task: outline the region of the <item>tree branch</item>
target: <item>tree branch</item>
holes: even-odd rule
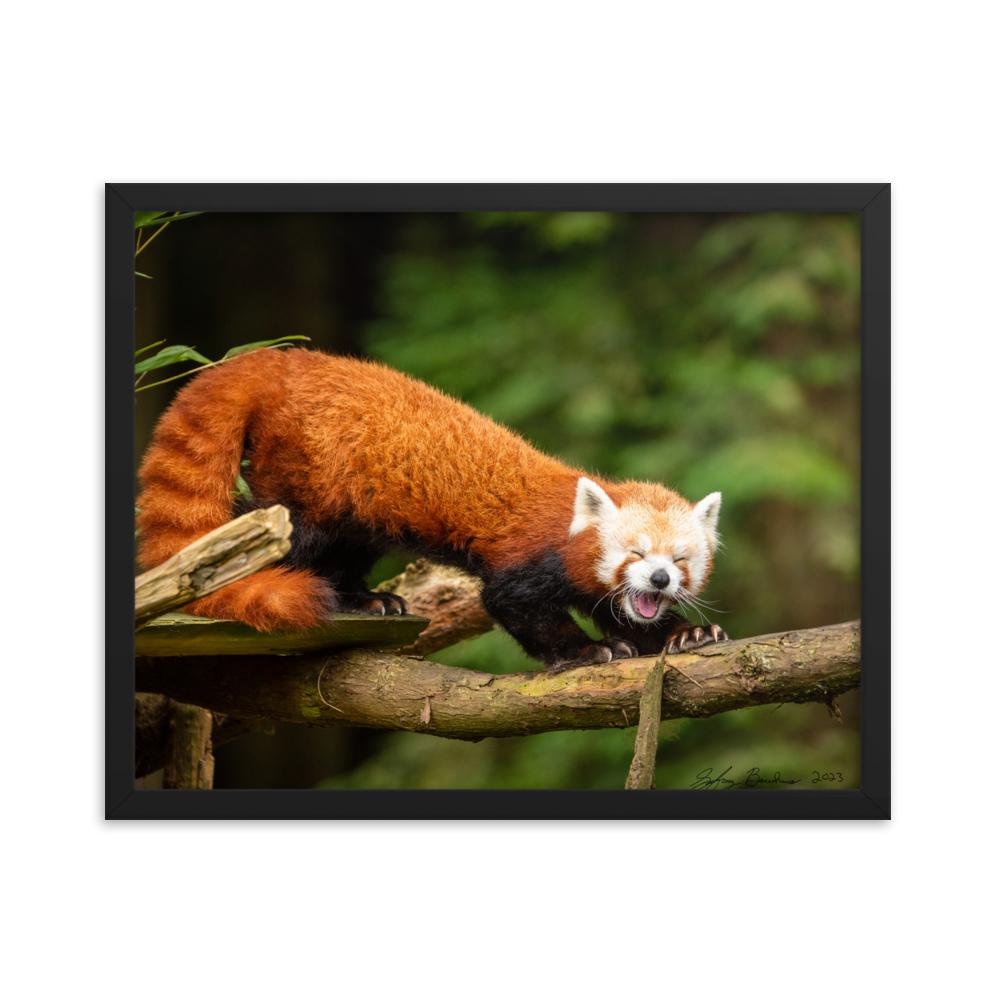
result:
[[[145,658],[137,659],[137,688],[234,716],[333,726],[341,725],[422,732],[449,738],[470,740],[572,729],[623,728],[637,721],[641,689],[656,658],[647,657],[583,667],[552,675],[544,671],[499,675],[450,667],[404,656],[360,650],[290,656],[225,656]],[[860,622],[713,644],[691,652],[666,657],[661,718],[703,717],[739,708],[782,702],[825,702],[860,685]]]
[[[460,571],[419,560],[399,576],[378,586],[407,598],[411,611],[434,619],[414,644],[389,654],[357,649],[281,657],[261,655],[138,657],[137,689],[156,693],[137,695],[137,777],[163,766],[167,747],[167,696],[213,710],[217,718],[211,737],[215,746],[274,721],[411,730],[465,740],[528,734],[559,729],[624,728],[638,721],[640,696],[655,659],[649,657],[582,668],[555,675],[539,672],[499,675],[445,667],[401,654],[426,655],[494,627],[479,601],[479,581]],[[801,632],[790,632],[719,644],[662,659],[665,671],[661,718],[698,717],[758,704],[815,701],[827,702],[860,684],[860,622]]]
[[[481,581],[465,572],[421,558],[408,565],[403,573],[378,585],[375,590],[397,594],[408,602],[410,614],[430,618],[430,624],[411,645],[400,648],[397,652],[412,656],[425,656],[449,647],[463,640],[477,636],[493,629],[495,624],[480,602]]]

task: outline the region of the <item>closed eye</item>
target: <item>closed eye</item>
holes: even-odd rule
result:
[[[637,550],[631,550],[632,553],[640,558],[644,558],[646,554]]]

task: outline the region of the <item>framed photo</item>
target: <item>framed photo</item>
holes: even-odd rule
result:
[[[888,185],[111,185],[106,186],[108,369],[108,816],[190,815],[580,817],[801,816],[888,817],[888,626],[866,633],[863,688],[824,703],[770,705],[662,723],[654,795],[636,796],[622,790],[634,746],[635,718],[616,728],[470,743],[418,734],[289,725],[275,736],[251,735],[216,749],[216,789],[230,788],[226,796],[164,795],[134,776],[134,657],[124,621],[127,546],[124,504],[156,420],[181,385],[184,366],[147,374],[139,393],[121,370],[138,349],[181,343],[212,362],[240,344],[304,334],[310,349],[381,361],[466,403],[572,467],[620,481],[660,481],[692,501],[721,491],[720,548],[707,586],[685,611],[693,622],[719,622],[733,639],[812,629],[858,619],[888,623]],[[540,668],[505,634],[495,632],[436,654],[438,663],[499,674]],[[135,238],[135,211],[204,212],[168,225],[147,247]],[[389,577],[405,566],[405,557],[375,567]],[[793,795],[783,799],[749,792],[780,789]]]

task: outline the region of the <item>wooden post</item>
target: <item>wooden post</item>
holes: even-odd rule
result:
[[[640,698],[639,715],[635,751],[633,759],[625,786],[626,789],[651,789],[655,787],[655,768],[661,710],[664,671],[666,656],[665,650],[663,655],[652,665],[645,680]]]
[[[163,785],[164,789],[212,789],[214,777],[214,759],[211,740],[213,718],[212,713],[200,707],[171,700],[169,708],[170,730],[168,740],[167,760],[165,764]]]

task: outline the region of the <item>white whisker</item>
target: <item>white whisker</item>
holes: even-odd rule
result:
[[[623,624],[615,605],[614,597],[625,589],[627,584],[624,582],[614,588],[598,600],[593,607],[591,614],[596,610],[601,601],[609,599],[609,608],[614,619],[619,625]]]
[[[715,615],[729,613],[719,610],[713,606],[716,602],[712,601],[708,601],[698,598],[684,588],[680,588],[675,598],[675,603],[683,607],[690,607],[693,612],[696,608],[699,617],[705,616],[709,619]]]

